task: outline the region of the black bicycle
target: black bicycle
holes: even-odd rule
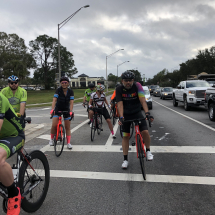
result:
[[[14,176],[14,181],[16,184],[16,186],[20,188],[21,195],[22,197],[21,206],[23,210],[29,213],[35,212],[40,208],[44,201],[46,197],[48,191],[50,179],[50,171],[48,161],[44,153],[38,150],[33,151],[28,154],[24,148],[17,151],[17,156],[16,163],[12,165],[12,168]],[[3,209],[6,214],[7,210],[8,194],[7,189],[0,181],[0,194],[3,198]],[[25,118],[25,123],[31,123],[31,118],[27,117],[29,118]]]
[[[98,112],[99,109],[103,110],[102,109],[102,108],[93,107],[94,114],[93,116],[93,120],[91,124],[91,141],[93,141],[94,140],[96,129],[99,136],[102,130],[103,132],[102,125],[102,115],[99,113]]]

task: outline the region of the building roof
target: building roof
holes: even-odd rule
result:
[[[83,73],[84,74],[82,74],[77,77],[90,77],[88,76],[87,75]]]

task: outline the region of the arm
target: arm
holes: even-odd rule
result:
[[[140,102],[146,114],[148,111],[148,107],[146,102],[145,97],[139,97]]]
[[[20,113],[23,117],[24,116],[26,103],[22,102],[24,103],[20,103]]]
[[[52,106],[53,111],[54,110],[57,100],[58,99],[54,97],[53,99]]]
[[[2,119],[0,119],[0,130],[1,130],[3,123],[4,120]]]
[[[74,111],[73,110],[73,106],[74,100],[70,100],[70,112]]]
[[[83,101],[84,104],[86,101],[86,96],[84,96]]]
[[[107,105],[108,106],[109,106],[108,102],[105,96],[105,100],[104,100]]]
[[[90,99],[89,103],[89,107],[92,105],[93,99]]]
[[[119,112],[119,117],[123,117],[123,101],[119,101],[117,104],[118,114]]]

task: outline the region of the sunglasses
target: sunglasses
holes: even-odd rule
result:
[[[15,85],[19,82],[10,82],[11,85],[15,84]]]
[[[66,81],[62,81],[61,84],[67,84],[69,82]]]
[[[122,79],[126,82],[132,82],[132,79]]]

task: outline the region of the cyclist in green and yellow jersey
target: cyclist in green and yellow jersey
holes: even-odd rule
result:
[[[18,86],[18,84],[19,80],[17,76],[11,75],[13,76],[8,77],[8,84],[9,86],[2,89],[2,94],[7,98],[14,109],[16,113],[20,113],[23,117],[25,114],[25,109],[27,98],[27,94],[26,90]]]
[[[7,187],[8,193],[8,204],[7,215],[19,215],[20,211],[21,201],[21,197],[20,190],[14,182],[14,179],[11,167],[5,160],[10,157],[23,147],[25,140],[24,129],[25,125],[23,116],[17,117],[13,107],[10,104],[7,98],[0,92],[0,180],[3,185]]]

